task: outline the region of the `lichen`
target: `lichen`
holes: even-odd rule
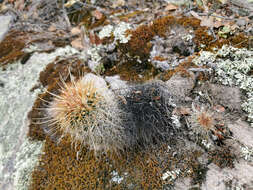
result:
[[[252,146],[251,148],[245,145],[243,146],[241,146],[241,153],[243,158],[247,161],[253,161],[253,150]]]
[[[106,26],[105,25],[99,33],[98,36],[101,40],[102,39],[106,37],[111,37],[111,36],[113,32],[113,26],[111,25],[107,25]]]
[[[253,127],[253,80],[252,75],[249,74],[253,67],[253,51],[248,50],[244,48],[237,48],[230,46],[225,45],[216,52],[213,53],[204,51],[200,53],[200,56],[195,58],[192,62],[200,66],[207,65],[213,67],[215,71],[216,76],[216,80],[220,83],[224,85],[231,86],[238,86],[247,95],[247,99],[242,105],[242,109],[248,113],[248,120]]]
[[[15,159],[16,160],[15,169],[16,170],[14,178],[14,185],[15,189],[22,190],[26,190],[29,185],[30,185],[31,179],[31,172],[38,163],[38,159],[40,154],[41,154],[41,150],[43,145],[43,142],[37,141],[31,141],[27,140],[22,144],[20,153],[19,151]]]
[[[126,31],[132,29],[132,28],[129,23],[121,22],[116,26],[114,27],[111,25],[107,25],[104,27],[102,29],[99,33],[99,38],[102,39],[106,37],[111,37],[112,34],[114,36],[114,40],[119,42],[120,43],[126,43],[130,40],[131,36],[132,35],[127,35]]]

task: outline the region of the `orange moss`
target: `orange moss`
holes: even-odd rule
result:
[[[235,156],[231,151],[231,147],[224,147],[219,149],[218,149],[208,152],[208,159],[221,168],[230,167],[228,168],[233,168],[234,166],[234,162],[236,158],[236,154]]]
[[[159,61],[163,61],[167,60],[167,59],[160,56],[156,56],[152,59]]]
[[[132,35],[130,41],[125,46],[121,45],[126,48],[127,52],[128,52],[132,55],[138,55],[142,57],[144,57],[148,54],[149,54],[151,47],[149,43],[152,38],[154,37],[155,33],[150,26],[142,25],[139,27],[134,31],[132,31],[128,32]]]
[[[183,77],[191,77],[191,75],[187,70],[187,69],[192,68],[199,67],[197,66],[193,63],[192,64],[192,59],[195,57],[189,57],[187,60],[181,63],[175,68],[172,70],[171,70],[164,72],[157,77],[161,79],[161,80],[166,81],[170,79],[174,74],[178,73]]]
[[[121,79],[123,80],[141,82],[146,81],[152,79],[158,74],[158,70],[151,65],[150,63],[144,64],[137,64],[137,63],[133,61],[129,61],[129,62],[121,64],[119,64],[111,68],[106,70],[105,75],[108,76],[112,76],[117,74],[120,75]]]
[[[185,27],[191,27],[195,30],[198,28],[206,29],[206,27],[201,27],[200,24],[200,20],[193,17],[182,17],[177,19],[176,23],[181,25]]]
[[[171,26],[176,25],[181,25],[189,29],[193,29],[195,34],[194,41],[199,50],[203,49],[204,50],[212,51],[213,47],[221,48],[224,44],[228,44],[232,45],[236,47],[244,47],[248,48],[250,41],[248,37],[241,33],[234,35],[230,36],[226,39],[220,38],[214,40],[214,36],[208,34],[208,27],[200,26],[200,20],[193,17],[183,17],[177,18],[173,16],[166,16],[155,20],[149,25],[143,25],[139,26],[136,30],[130,31],[128,33],[132,35],[130,41],[126,45],[122,45],[123,52],[126,52],[133,56],[138,56],[141,58],[145,58],[149,57],[149,54],[152,47],[150,43],[154,36],[166,37],[166,33],[169,32]]]
[[[24,54],[24,53],[22,50],[25,46],[26,41],[27,37],[25,33],[24,32],[14,31],[10,31],[9,33],[0,44],[0,66],[2,66],[17,60],[21,58]]]
[[[171,25],[176,24],[177,20],[175,17],[171,16],[167,16],[160,18],[154,21],[152,25],[150,26],[153,31],[154,31],[156,35],[163,37],[167,36],[166,35],[166,32],[169,31],[170,26],[173,26]]]
[[[181,176],[185,176],[194,177],[196,181],[201,181],[203,177],[197,169],[201,167],[197,159],[203,153],[196,151],[190,152],[188,151],[182,154],[175,156],[167,153],[167,145],[165,144],[159,148],[157,147],[150,148],[148,153],[144,151],[131,152],[127,155],[118,155],[112,153],[106,157],[105,155],[100,155],[100,157],[95,157],[93,152],[84,147],[78,154],[72,146],[70,137],[65,136],[58,145],[49,138],[47,137],[43,152],[44,152],[41,156],[39,164],[34,171],[32,175],[32,182],[29,189],[34,190],[41,189],[39,190],[64,189],[73,189],[77,190],[82,189],[96,189],[107,190],[128,189],[130,184],[136,189],[142,189],[146,190],[153,189],[162,189],[164,184],[173,184],[170,180],[162,181],[162,176],[165,171],[171,171],[177,169],[181,170]],[[123,178],[122,184],[112,181],[113,173],[116,173]]]

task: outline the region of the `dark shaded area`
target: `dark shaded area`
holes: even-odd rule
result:
[[[177,136],[175,126],[173,126],[171,119],[173,108],[173,99],[168,90],[162,81],[153,81],[153,82],[142,84],[138,84],[134,86],[130,87],[129,91],[125,96],[126,104],[121,104],[122,108],[129,116],[126,126],[126,130],[130,129],[130,137],[128,138],[134,139],[134,143],[137,143],[138,146],[143,147],[151,146],[159,144],[162,142],[166,142],[174,136]]]

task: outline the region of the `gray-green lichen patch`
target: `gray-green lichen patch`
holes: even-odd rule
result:
[[[217,81],[222,84],[228,86],[238,86],[246,95],[247,99],[242,105],[242,109],[248,113],[248,120],[253,127],[253,77],[250,73],[253,68],[253,51],[248,50],[243,48],[238,49],[231,46],[224,45],[221,49],[216,52],[217,53],[205,52],[206,51],[201,52],[200,56],[194,59],[193,62],[198,65],[202,66],[203,65],[208,65],[214,68],[216,76]]]
[[[110,37],[113,34],[115,40],[118,41],[120,42],[118,43],[126,43],[130,40],[131,36],[131,35],[126,36],[126,31],[132,29],[132,26],[131,28],[130,24],[124,22],[120,22],[116,27],[114,27],[110,25],[105,26],[99,33],[99,38],[102,39],[106,37]]]
[[[57,49],[55,52],[49,54],[43,53],[40,54],[36,53],[28,60],[26,64],[21,64],[20,61],[13,64],[9,64],[4,70],[0,68],[0,136],[0,190],[18,189],[26,189],[29,181],[29,175],[37,161],[38,156],[42,148],[43,142],[32,142],[27,139],[28,123],[27,114],[31,109],[38,93],[42,90],[41,89],[31,90],[38,82],[39,74],[45,67],[59,56],[65,56],[63,57],[71,56],[77,52],[77,51],[69,47]]]

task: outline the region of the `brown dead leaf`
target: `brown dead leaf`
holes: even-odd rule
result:
[[[181,108],[177,108],[173,110],[173,114],[180,115],[190,115],[191,111],[191,109],[186,107],[179,107]]]
[[[101,20],[99,19],[103,18],[103,14],[98,10],[94,10],[96,11],[92,11],[92,16],[94,16],[97,20]]]
[[[52,23],[48,29],[49,32],[55,32],[57,29],[55,25],[53,24]]]
[[[73,27],[71,30],[71,34],[74,35],[79,35],[81,33],[81,29],[78,27]]]
[[[78,49],[83,49],[84,47],[82,43],[82,42],[81,38],[78,38],[74,39],[71,43],[72,47]]]
[[[165,9],[166,11],[170,11],[175,10],[178,8],[177,6],[171,3],[168,3],[168,4]]]
[[[213,27],[214,27],[214,25],[213,18],[211,17],[203,16],[202,18],[201,16],[201,21],[200,26]]]
[[[178,112],[182,115],[190,115],[191,111],[191,109],[190,108],[182,107],[181,107],[179,111],[181,112]]]
[[[95,32],[90,32],[89,35],[89,40],[91,44],[95,44],[98,45],[102,43],[102,42],[99,37],[95,34],[93,33]]]

